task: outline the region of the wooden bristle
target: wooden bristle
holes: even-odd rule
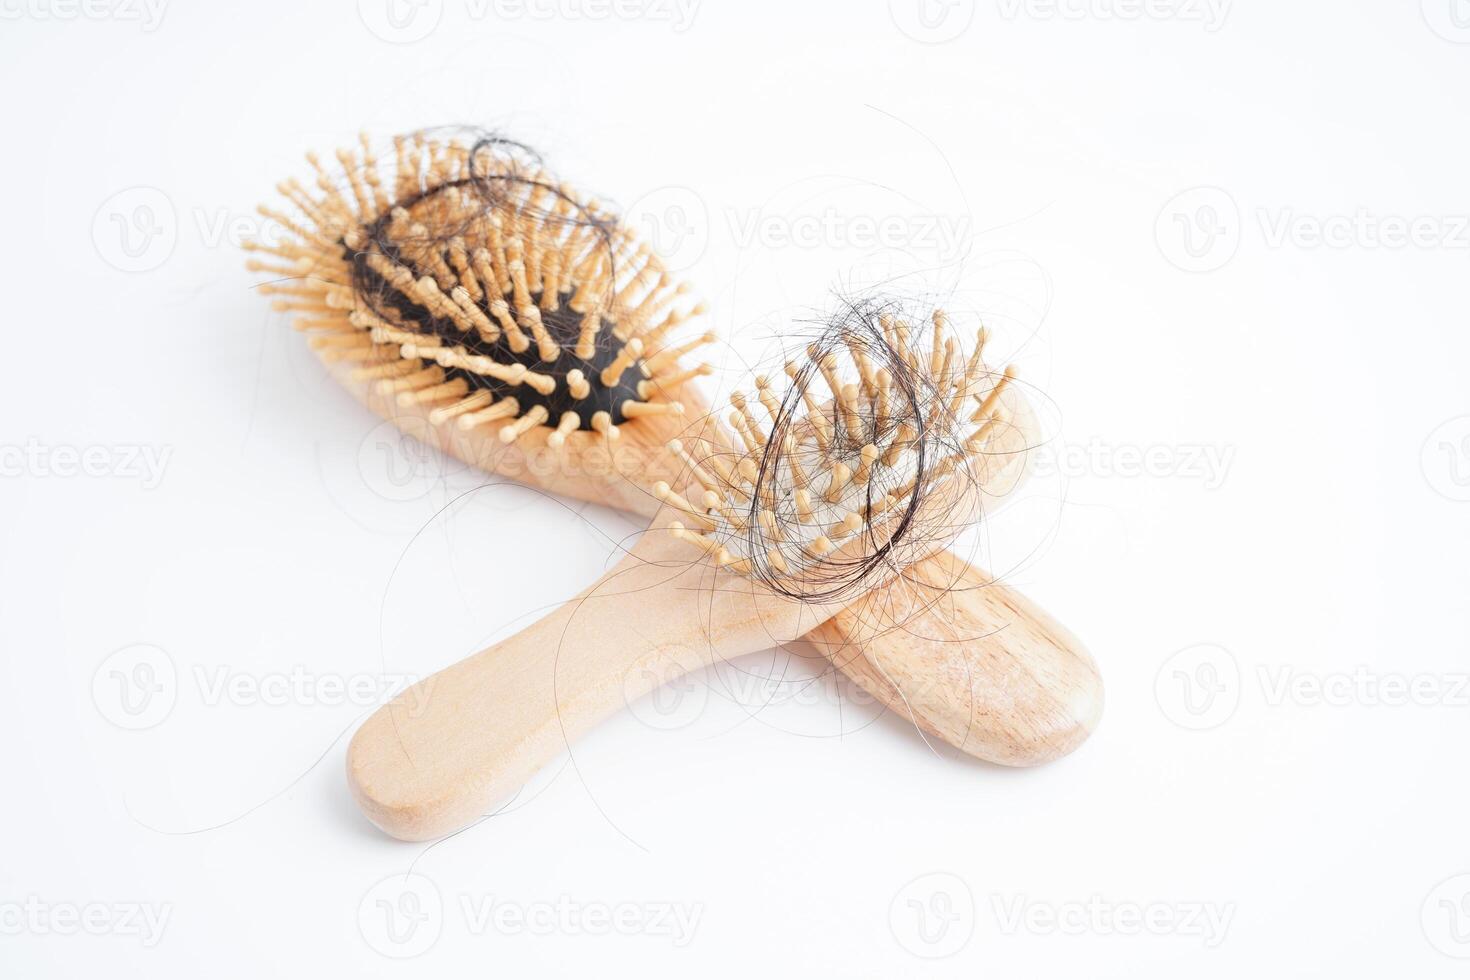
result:
[[[380,155],[366,136],[329,158],[310,154],[311,180],[284,180],[278,185],[285,207],[262,206],[261,213],[287,233],[281,241],[247,243],[249,269],[277,278],[260,289],[312,336],[311,345],[324,360],[360,364],[351,375],[408,405],[431,405],[430,422],[471,428],[499,422],[499,438],[512,442],[539,426],[554,427],[547,444],[560,447],[578,430],[616,439],[619,426],[642,418],[680,414],[679,386],[709,371],[706,366],[680,367],[681,357],[714,338],[709,333],[671,346],[665,335],[702,310],[662,266],[655,254],[592,200],[491,142],[471,146],[418,134],[393,139],[390,152]]]
[[[593,429],[604,436],[607,441],[611,442],[620,436],[620,432],[617,426],[612,421],[610,414],[604,410],[594,413],[591,420]]]
[[[885,313],[855,327],[836,329],[806,350],[806,360],[790,361],[784,370],[796,390],[779,395],[765,376],[755,378],[753,395],[736,391],[729,397],[728,434],[723,444],[701,441],[696,452],[677,440],[669,446],[702,490],[691,499],[661,489],[659,499],[681,511],[700,515],[700,546],[728,569],[748,567],[766,583],[779,582],[784,594],[802,594],[801,586],[863,573],[874,562],[898,560],[883,542],[895,527],[921,536],[929,530],[899,517],[907,513],[922,513],[920,496],[953,489],[955,495],[938,499],[933,533],[947,533],[964,517],[964,475],[972,458],[985,452],[1006,420],[1002,412],[1004,392],[1015,376],[1012,369],[991,376],[980,352],[962,352],[949,316],[937,312],[918,321],[926,327],[915,331],[905,319]],[[988,338],[982,329],[976,341],[982,348]]]
[[[655,497],[665,504],[673,507],[681,511],[685,517],[693,521],[705,530],[713,530],[718,524],[683,496],[672,489],[668,483],[659,480],[652,489]]]
[[[520,408],[518,400],[513,397],[505,397],[490,407],[485,409],[460,416],[458,420],[458,426],[464,430],[470,430],[480,425],[513,417],[519,414]]]
[[[581,427],[581,418],[577,412],[571,410],[564,412],[556,428],[548,437],[548,444],[554,448],[561,447],[571,432]]]
[[[430,424],[438,425],[464,414],[486,407],[491,403],[493,396],[489,391],[482,389],[450,405],[436,408],[429,415]]]
[[[665,402],[651,403],[630,401],[622,406],[622,414],[629,419],[633,419],[657,415],[682,415],[685,407],[679,402]]]

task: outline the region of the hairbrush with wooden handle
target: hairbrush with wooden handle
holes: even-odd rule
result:
[[[923,351],[906,322],[879,305],[854,305],[793,363],[784,395],[762,376],[728,416],[731,433],[717,433],[714,419],[699,421],[671,449],[685,464],[685,479],[655,489],[665,507],[630,552],[597,582],[523,632],[426,679],[365,721],[348,748],[348,771],[354,795],[373,823],[398,838],[429,839],[460,829],[510,793],[569,742],[623,704],[633,678],[668,680],[675,674],[792,641],[867,592],[896,578],[915,562],[944,549],[978,514],[980,470],[992,437],[1006,426],[999,407],[1011,372],[991,373],[978,351],[962,357],[944,316],[935,312],[930,350]],[[868,622],[859,638],[893,627],[891,622]]]
[[[658,507],[650,486],[670,479],[682,464],[663,444],[684,426],[676,402],[695,418],[704,406],[690,379],[707,368],[680,369],[679,358],[691,348],[665,345],[669,332],[694,313],[652,255],[599,208],[520,160],[513,144],[482,141],[470,149],[421,137],[396,139],[391,187],[368,147],[338,154],[344,173],[336,177],[314,159],[316,190],[288,180],[279,188],[301,213],[299,219],[263,207],[288,233],[282,241],[250,247],[274,257],[251,266],[284,279],[260,287],[290,311],[335,376],[380,414],[468,463],[565,494],[651,515]],[[1101,686],[1087,653],[1021,596],[949,555],[938,555],[911,568],[883,605],[907,610],[903,629],[857,640],[859,623],[876,615],[871,600],[839,613],[806,636],[861,686],[932,734],[980,758],[1015,765],[1036,764],[1066,753],[1087,737],[1101,709]],[[1013,385],[1004,397],[1017,423],[996,433],[983,484],[992,501],[1003,495],[1024,472],[1027,408]],[[1013,626],[1041,622],[1057,641],[1051,648],[1009,642],[1036,631]]]

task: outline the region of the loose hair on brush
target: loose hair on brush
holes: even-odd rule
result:
[[[832,313],[815,323],[815,335],[785,363],[786,389],[778,396],[768,375],[756,376],[754,397],[738,391],[731,395],[728,423],[738,442],[731,448],[701,440],[694,453],[680,441],[671,443],[703,490],[695,503],[660,483],[654,492],[693,520],[673,525],[675,535],[700,545],[719,565],[732,567],[780,595],[817,602],[853,598],[943,547],[975,520],[980,497],[972,461],[986,453],[1007,419],[1002,394],[1015,376],[1012,368],[993,373],[983,360],[986,331],[981,327],[968,358],[962,351],[949,316],[937,309],[921,315],[898,300],[874,296],[841,299]]]
[[[379,160],[369,140],[338,152],[336,173],[311,154],[314,188],[291,178],[277,186],[296,213],[260,208],[289,233],[283,241],[250,243],[250,268],[279,278],[263,285],[324,360],[351,364],[351,376],[407,407],[426,409],[430,424],[485,431],[506,445],[538,432],[547,446],[617,440],[623,423],[685,412],[672,393],[711,367],[680,361],[714,337],[709,332],[679,344],[670,339],[678,327],[701,312],[649,248],[611,213],[547,172],[537,155],[522,144],[479,131],[469,144],[420,132],[394,138],[391,162]],[[701,487],[693,502],[661,482],[652,491],[682,517],[669,530],[780,595],[818,601],[854,596],[944,545],[973,520],[974,463],[1005,419],[1001,395],[1013,372],[993,373],[983,362],[984,328],[967,359],[946,313],[886,298],[843,300],[785,364],[786,385],[780,397],[768,376],[756,376],[754,393],[732,393],[726,433],[702,426],[689,443],[669,443]]]
[[[452,421],[464,430],[490,425],[507,444],[542,426],[553,448],[582,432],[613,441],[621,424],[643,416],[682,414],[683,406],[668,396],[691,377],[710,373],[707,364],[681,368],[680,359],[713,338],[707,334],[682,344],[670,343],[671,332],[704,309],[685,301],[686,290],[613,214],[548,173],[537,154],[521,143],[478,131],[471,145],[418,133],[394,138],[392,165],[381,164],[365,135],[357,148],[337,151],[341,174],[333,175],[314,154],[307,157],[316,173],[315,191],[292,179],[277,186],[301,217],[263,207],[260,211],[289,230],[289,241],[251,246],[287,262],[252,261],[251,269],[288,276],[289,283],[267,283],[262,291],[281,296],[276,307],[304,314],[295,325],[312,333],[311,345],[326,359],[355,362],[354,378],[371,383],[403,405],[429,405],[432,424]]]

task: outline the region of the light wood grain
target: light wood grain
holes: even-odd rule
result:
[[[1101,678],[1084,646],[1023,597],[951,555],[940,554],[912,565],[905,580],[890,587],[886,614],[882,595],[867,597],[818,626],[806,637],[861,688],[927,733],[977,758],[1012,766],[1038,765],[1062,756],[1084,741],[1100,717],[1103,699]],[[401,405],[350,378],[347,367],[332,366],[336,378],[381,417],[472,466],[555,492],[651,517],[660,506],[647,487],[660,480],[682,485],[683,467],[664,447],[706,411],[697,389],[686,385],[676,396],[689,408],[685,418],[652,417],[624,427],[612,450],[599,434],[574,431],[560,450],[546,445],[547,429],[532,430],[512,445],[501,444],[490,425],[463,432],[451,425],[429,426],[427,407]],[[1024,480],[1036,425],[1024,398],[1016,387],[1007,393],[1012,426],[1001,433],[991,455],[977,462],[989,510],[997,506]],[[941,603],[936,601],[936,582],[961,586]]]
[[[1061,757],[1077,748],[1094,730],[1103,712],[1103,684],[1093,659],[1073,635],[1019,592],[993,580],[948,551],[912,565],[900,580],[862,598],[812,630],[804,637],[866,691],[928,734],[981,759],[1010,766],[1027,766]]]
[[[712,568],[691,547],[656,529],[677,516],[670,512],[659,516],[628,555],[598,582],[522,632],[426,679],[374,714],[357,732],[348,749],[348,777],[355,799],[374,824],[399,839],[427,841],[469,824],[594,725],[655,685],[712,663],[755,652],[795,638],[841,608],[784,599],[739,576]]]

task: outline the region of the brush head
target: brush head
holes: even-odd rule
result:
[[[251,243],[247,248],[274,258],[249,262],[250,269],[282,277],[261,286],[279,309],[297,312],[296,326],[326,361],[353,363],[352,379],[367,382],[405,408],[429,407],[430,422],[468,430],[491,426],[505,444],[544,426],[548,444],[559,449],[570,438],[617,439],[621,425],[654,415],[679,415],[685,407],[670,396],[687,380],[710,371],[708,365],[681,368],[680,358],[713,338],[707,334],[679,346],[668,341],[677,327],[702,311],[664,269],[656,256],[610,213],[546,172],[524,146],[486,137],[469,146],[416,135],[395,138],[392,163],[378,160],[366,136],[358,149],[338,151],[338,173],[308,155],[316,174],[313,189],[291,179],[277,186],[297,214],[262,206],[261,212],[287,231],[282,241]]]
[[[1010,368],[995,373],[984,362],[985,329],[981,328],[971,352],[965,356],[948,316],[936,309],[918,324],[894,303],[872,300],[847,303],[812,344],[785,365],[787,382],[778,396],[770,377],[756,377],[753,392],[732,394],[727,419],[734,436],[723,446],[702,438],[670,442],[670,450],[683,459],[696,486],[687,497],[661,482],[654,493],[679,512],[671,533],[700,547],[718,565],[752,577],[779,594],[806,599],[833,600],[872,586],[867,580],[886,567],[895,572],[945,546],[978,517],[978,460],[1001,444],[999,437],[1008,424],[1003,397],[1015,374]]]

